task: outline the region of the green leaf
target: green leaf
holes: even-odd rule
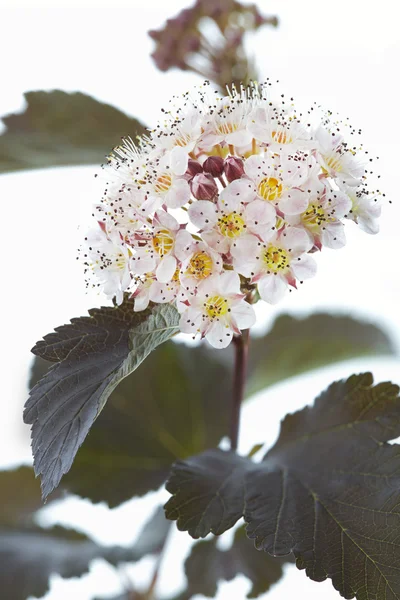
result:
[[[71,165],[96,164],[101,163],[112,147],[120,142],[121,136],[129,136],[133,138],[144,133],[144,126],[135,119],[129,117],[117,109],[82,93],[68,93],[58,90],[51,91],[32,91],[25,94],[27,106],[22,113],[6,115],[2,120],[7,129],[0,137],[0,173],[9,172],[18,170]]]
[[[250,347],[249,380],[246,395],[250,395],[276,383],[308,371],[340,361],[365,356],[394,355],[395,351],[392,341],[385,332],[375,325],[346,316],[339,316],[326,313],[316,313],[304,318],[297,318],[287,315],[278,316],[270,331],[264,336],[251,338]]]
[[[0,517],[0,587],[3,597],[9,600],[24,600],[31,595],[41,597],[49,588],[48,581],[51,573],[57,573],[63,577],[76,577],[87,571],[92,560],[96,558],[102,558],[115,565],[121,562],[137,561],[147,554],[158,553],[164,545],[170,524],[165,518],[163,509],[158,508],[145,525],[135,545],[130,548],[100,546],[82,534],[59,526],[48,529],[41,528],[34,521],[37,509],[41,508],[40,488],[30,467],[22,467],[16,470],[0,472],[0,504],[2,508]]]
[[[35,345],[32,352],[46,359],[59,360],[33,388],[25,407],[24,421],[32,424],[32,446],[34,457],[35,474],[41,475],[43,498],[47,497],[59,483],[62,477],[70,468],[76,453],[86,436],[91,426],[103,408],[109,396],[121,380],[138,367],[141,363],[155,348],[178,332],[179,315],[176,309],[170,305],[159,305],[139,313],[133,312],[133,302],[126,299],[121,306],[89,310],[90,316],[72,320],[70,325],[64,325]]]
[[[238,517],[240,500],[244,496],[242,512],[247,523],[247,535],[254,540],[256,547],[278,557],[294,552],[297,567],[306,570],[307,575],[318,582],[331,577],[334,587],[346,598],[390,600],[400,599],[400,445],[385,442],[400,436],[400,409],[399,388],[389,382],[373,386],[372,374],[367,373],[334,383],[316,399],[315,404],[284,418],[278,441],[258,465],[237,456],[237,478],[230,477],[229,488],[225,488],[226,474],[234,461],[231,454],[215,451],[175,464],[168,488],[175,494],[166,505],[166,516],[180,519],[180,528],[205,536],[219,518],[221,509],[216,503],[208,510],[206,526],[195,528],[196,522],[204,522],[202,500],[199,491],[224,489],[223,501],[226,513],[234,511]],[[218,464],[218,469],[208,470],[209,464]],[[176,509],[172,512],[168,509],[172,502]],[[189,492],[190,481],[195,483]]]
[[[282,566],[286,561],[272,557],[265,553],[256,551],[246,536],[244,527],[241,527],[236,531],[232,547],[226,551],[218,550],[216,543],[216,538],[199,542],[193,546],[191,553],[185,563],[185,572],[187,580],[187,587],[179,597],[179,600],[188,600],[193,596],[197,594],[213,598],[216,594],[219,581],[230,581],[240,574],[245,575],[253,583],[247,598],[255,598],[268,591],[273,584],[280,580],[283,575]]]

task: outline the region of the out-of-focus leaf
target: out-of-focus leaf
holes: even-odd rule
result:
[[[244,527],[241,527],[236,531],[232,547],[226,551],[219,550],[216,545],[216,538],[199,542],[193,546],[191,553],[185,563],[185,572],[187,580],[187,587],[179,596],[179,600],[188,600],[193,596],[197,594],[212,598],[216,595],[218,583],[223,580],[230,581],[239,574],[243,574],[250,579],[252,586],[247,598],[255,598],[266,591],[283,576],[283,571],[282,567],[285,562],[291,562],[290,556],[287,560],[272,557],[266,553],[257,551],[252,543],[246,536]]]
[[[112,147],[118,144],[122,136],[129,136],[133,138],[144,133],[144,126],[135,119],[126,115],[119,110],[82,93],[68,93],[58,90],[51,91],[33,91],[25,93],[27,105],[24,112],[5,116],[2,120],[7,129],[0,137],[0,173],[29,169],[70,165],[97,164],[102,162]]]
[[[296,558],[296,565],[316,582],[331,578],[334,586],[345,598],[397,600],[400,596],[400,445],[386,443],[400,435],[400,402],[399,387],[388,382],[373,386],[372,374],[368,373],[334,383],[318,397],[313,405],[286,417],[282,423],[279,439],[259,464],[236,456],[237,477],[231,477],[226,487],[226,473],[234,468],[234,455],[216,450],[176,463],[166,488],[174,494],[165,507],[167,516],[178,520],[178,528],[188,530],[193,537],[206,536],[221,520],[222,506],[225,514],[232,512],[239,518],[239,506],[242,502],[242,513],[247,523],[246,531],[257,547],[274,556],[284,556],[292,552]],[[214,489],[213,503],[208,505],[205,518],[202,491]]]
[[[48,360],[60,361],[35,385],[25,406],[24,421],[32,424],[32,444],[35,473],[41,475],[43,498],[47,497],[59,483],[62,477],[70,468],[76,453],[93,423],[103,408],[109,396],[121,380],[137,368],[154,349],[178,332],[179,313],[170,305],[157,305],[139,313],[133,312],[133,302],[126,299],[121,306],[89,310],[90,316],[71,320],[71,324],[60,327],[36,344],[32,352]]]
[[[32,595],[40,597],[48,590],[49,575],[56,572],[63,577],[76,577],[87,571],[93,558],[102,558],[114,565],[123,562],[139,561],[143,556],[160,552],[165,542],[170,526],[161,507],[157,509],[144,526],[135,544],[130,548],[100,546],[82,534],[76,531],[57,526],[50,529],[44,529],[34,522],[36,511],[41,507],[40,486],[34,478],[33,468],[23,467],[16,470],[0,472],[0,597],[5,600],[23,600]]]
[[[31,521],[32,514],[37,510],[42,507],[42,502],[39,482],[35,478],[32,467],[23,466],[14,470],[0,471],[0,527],[15,525]]]
[[[270,331],[264,336],[251,338],[250,349],[249,379],[247,394],[252,394],[278,382],[299,374],[340,361],[365,356],[377,356],[395,353],[393,343],[386,333],[376,325],[347,316],[337,316],[326,313],[317,313],[304,318],[297,318],[287,315],[278,316]]]

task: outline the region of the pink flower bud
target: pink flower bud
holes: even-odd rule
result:
[[[204,171],[209,174],[213,177],[219,177],[222,175],[224,168],[224,162],[222,158],[218,156],[210,156],[204,161],[203,166]]]
[[[203,169],[199,162],[195,160],[189,158],[188,162],[188,166],[186,171],[184,175],[184,177],[187,181],[191,181],[195,176],[203,172]]]
[[[239,157],[230,156],[225,159],[224,164],[224,172],[229,183],[237,179],[240,179],[244,173],[244,169],[243,162]]]
[[[195,198],[199,200],[212,200],[218,193],[218,188],[212,176],[208,174],[200,173],[193,178],[190,184],[192,193]]]

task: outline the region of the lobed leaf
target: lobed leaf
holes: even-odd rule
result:
[[[400,435],[400,411],[399,388],[389,382],[373,386],[372,374],[367,373],[334,383],[317,398],[314,405],[286,417],[282,423],[280,437],[259,465],[240,457],[236,458],[237,477],[230,477],[229,487],[225,487],[226,472],[232,472],[235,461],[231,454],[215,450],[176,464],[167,487],[173,494],[166,506],[167,518],[179,519],[178,526],[195,537],[207,535],[219,518],[215,494],[204,526],[202,497],[197,498],[202,490],[223,488],[225,512],[233,511],[239,519],[239,498],[242,498],[242,513],[247,523],[247,535],[255,541],[255,546],[274,556],[285,556],[293,551],[298,568],[305,569],[308,576],[318,582],[331,577],[334,586],[344,597],[362,600],[394,600],[400,598],[400,445],[386,443]],[[210,464],[217,464],[219,469],[207,470]],[[195,484],[190,492],[190,481]]]
[[[70,93],[59,90],[51,91],[33,91],[25,93],[26,107],[22,113],[6,115],[2,120],[7,129],[0,137],[0,173],[29,169],[69,165],[100,164],[112,146],[119,143],[121,136],[129,135],[133,138],[144,133],[144,127],[139,121],[126,115],[117,109],[80,92]]]
[[[65,325],[36,344],[32,351],[45,358],[61,358],[34,387],[25,406],[24,422],[32,424],[32,444],[35,472],[42,477],[43,498],[47,497],[59,483],[62,477],[70,468],[77,451],[85,438],[91,426],[101,411],[111,393],[122,379],[137,368],[146,357],[160,344],[172,337],[178,330],[179,314],[171,305],[158,305],[140,313],[134,313],[132,301],[126,299],[121,306],[89,310],[90,316],[72,320],[71,325]]]

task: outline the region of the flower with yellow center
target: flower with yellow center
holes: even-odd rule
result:
[[[233,271],[224,271],[220,274],[216,274],[203,281],[199,286],[196,294],[189,297],[189,304],[182,312],[180,323],[181,331],[206,338],[215,348],[225,348],[230,342],[234,333],[240,334],[240,330],[251,327],[255,321],[255,314],[252,306],[245,301],[244,296],[240,291],[240,277]]]
[[[264,177],[258,184],[258,192],[261,197],[265,200],[271,201],[275,201],[281,197],[282,193],[283,186],[281,181],[275,177]]]

